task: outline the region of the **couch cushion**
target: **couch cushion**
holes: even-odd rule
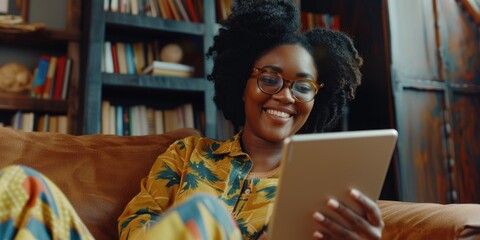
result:
[[[147,175],[153,163],[158,155],[166,150],[168,146],[176,140],[193,135],[200,135],[195,129],[183,129],[174,131],[161,135],[155,135],[128,137],[122,137],[111,135],[91,135],[77,136],[55,133],[27,133],[0,127],[0,168],[14,164],[20,164],[28,166],[42,173],[54,182],[65,194],[85,224],[97,239],[117,239],[117,219],[130,199],[138,192],[141,178]]]
[[[405,239],[413,240],[432,239],[480,239],[480,204],[447,204],[447,205],[428,203],[414,203],[391,201],[378,201],[377,203],[382,212],[383,219],[385,223],[382,239],[396,240]]]

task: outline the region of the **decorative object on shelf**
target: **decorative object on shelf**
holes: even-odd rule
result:
[[[16,63],[8,63],[0,67],[0,89],[11,92],[20,92],[26,90],[30,90],[33,78],[31,71],[26,67],[20,64]]]
[[[170,44],[165,45],[162,49],[160,53],[160,60],[165,62],[180,63],[183,57],[183,51],[180,45],[174,43],[170,43]]]
[[[36,23],[28,24],[21,16],[11,15],[0,15],[0,30],[6,32],[4,31],[15,32],[28,32],[37,31],[45,28],[45,24],[41,23]]]

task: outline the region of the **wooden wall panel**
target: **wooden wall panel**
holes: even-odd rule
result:
[[[448,171],[446,163],[445,143],[444,120],[444,94],[440,91],[432,91],[404,88],[402,92],[396,95],[397,117],[399,120],[397,127],[399,131],[399,148],[400,156],[398,165],[400,173],[400,199],[404,201],[427,202],[435,202],[446,203],[448,200],[448,192],[450,187],[447,179]]]
[[[473,202],[480,203],[480,188],[478,184],[480,183],[480,126],[479,122],[480,118],[480,94],[476,93],[470,94],[455,94],[451,106],[452,113],[453,133],[455,152],[455,168],[454,177],[457,187],[456,191],[458,196],[458,202],[467,203]]]
[[[431,0],[388,0],[388,8],[390,24],[390,32],[392,67],[392,74],[398,76],[399,79],[407,79],[440,80],[439,74],[437,48],[435,29],[435,19],[433,5]]]
[[[437,7],[439,27],[439,34],[441,41],[439,50],[441,54],[444,72],[444,75],[449,82],[457,84],[471,84],[480,85],[480,39],[479,26],[475,26],[475,24],[469,17],[467,12],[462,10],[458,1],[446,0],[437,0]]]
[[[480,133],[478,121],[480,114],[480,30],[461,8],[458,1],[446,0],[409,0],[403,1],[388,0],[388,10],[391,50],[392,78],[397,126],[399,133],[399,169],[400,200],[423,202],[449,203],[456,202],[480,202],[480,189],[476,185],[480,180]]]

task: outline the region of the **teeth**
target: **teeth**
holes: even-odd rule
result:
[[[271,109],[267,109],[267,113],[268,113],[275,116],[283,118],[289,118],[290,116],[290,114],[276,110]]]

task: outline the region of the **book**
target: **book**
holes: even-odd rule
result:
[[[133,43],[133,47],[134,59],[136,69],[136,73],[141,73],[145,65],[145,58],[144,47],[142,42],[135,42],[137,43]]]
[[[61,56],[63,57],[59,57],[57,61],[57,66],[55,76],[53,96],[52,98],[57,100],[61,99],[64,80],[65,71],[66,63],[67,60],[65,56]]]
[[[176,109],[166,109],[163,111],[164,121],[164,129],[166,132],[174,130],[177,128],[178,122],[177,112]]]
[[[66,99],[67,97],[69,86],[70,81],[71,77],[72,60],[71,58],[67,58],[66,61],[65,71],[63,84],[62,95],[61,99]]]
[[[135,59],[132,43],[125,43],[125,47],[127,66],[127,70],[128,74],[135,74],[137,73],[135,63],[134,57]]]
[[[178,63],[174,63],[161,61],[153,61],[151,64],[144,69],[144,73],[147,73],[153,70],[154,69],[161,69],[177,71],[190,72],[194,73],[194,67],[192,66],[187,65]]]
[[[109,11],[110,3],[110,1],[108,0],[104,0],[104,11]]]
[[[158,5],[156,0],[146,0],[149,1],[151,14],[152,17],[156,17],[160,15],[158,12],[159,10]]]
[[[146,44],[146,51],[145,49],[146,55],[146,60],[145,65],[152,63],[155,59],[154,45],[153,42],[150,42]]]
[[[69,133],[68,132],[68,121],[67,116],[63,115],[61,115],[57,117],[57,132],[65,134]]]
[[[128,74],[128,70],[127,59],[125,43],[119,42],[116,43],[117,54],[119,69],[119,73],[122,74]]]
[[[131,135],[130,128],[130,108],[128,107],[124,107],[123,112],[123,136],[129,136]]]
[[[166,0],[169,8],[173,16],[173,19],[176,20],[181,20],[181,18],[179,12],[178,12],[174,2],[176,0]]]
[[[204,17],[203,14],[204,14],[203,9],[203,1],[201,0],[193,0],[195,4],[195,7],[197,14],[198,17],[200,22],[203,22]]]
[[[115,112],[116,110],[114,105],[111,105],[109,108],[109,117],[108,130],[109,134],[115,135],[116,131],[116,117]]]
[[[187,103],[182,106],[183,113],[185,125],[184,127],[190,128],[194,128],[194,115],[193,106],[191,103]]]
[[[154,111],[155,123],[155,134],[163,134],[164,132],[164,120],[163,111],[158,109]]]
[[[179,14],[184,21],[189,22],[190,22],[190,19],[188,15],[185,7],[182,1],[183,0],[175,0],[176,7],[178,10]]]
[[[156,130],[155,129],[155,109],[151,108],[146,108],[146,114],[147,126],[147,130],[146,134],[155,134]]]
[[[111,44],[111,56],[113,64],[113,73],[119,74],[119,66],[117,53],[117,49],[116,44]]]
[[[111,0],[110,5],[110,11],[113,12],[118,12],[119,8],[119,0]]]
[[[41,132],[47,132],[48,130],[48,119],[49,115],[48,114],[44,114],[44,115],[39,116],[38,123],[37,121],[36,131]]]
[[[109,127],[110,119],[109,121],[110,115],[109,116],[110,106],[110,102],[106,101],[102,101],[101,116],[101,133],[104,134],[109,134]]]
[[[112,46],[113,44],[109,41],[105,41],[104,44],[104,51],[105,59],[104,57],[105,71],[107,73],[114,73],[114,69],[112,51]]]
[[[146,0],[134,0],[132,1],[137,1],[138,13],[138,14],[143,15],[146,13],[145,8],[146,4]]]
[[[58,117],[56,116],[50,116],[48,124],[48,132],[57,132],[58,130]]]
[[[199,22],[199,20],[197,14],[195,10],[195,6],[194,5],[193,0],[185,0],[185,6],[187,10],[191,20],[193,21],[191,22]]]
[[[51,57],[50,60],[48,69],[47,73],[47,77],[46,77],[44,90],[42,94],[42,98],[45,99],[51,99],[52,94],[51,96],[53,85],[54,85],[55,75],[57,63],[57,57]]]
[[[167,4],[165,0],[158,0],[158,4],[160,15],[161,15],[163,19],[171,19],[170,13],[167,5],[165,4]]]
[[[193,72],[189,72],[173,70],[165,69],[154,68],[150,71],[145,73],[147,74],[156,75],[165,75],[179,77],[191,77],[193,76]]]
[[[139,135],[147,135],[148,133],[148,126],[147,113],[147,109],[145,105],[140,105],[138,106],[139,124]]]
[[[42,55],[40,58],[36,73],[33,81],[32,86],[31,96],[35,98],[41,98],[44,91],[46,78],[47,78],[48,68],[50,57],[46,55]]]
[[[114,106],[115,108],[115,134],[119,136],[123,136],[123,109],[121,105]]]
[[[140,0],[129,0],[131,1],[130,4],[130,10],[132,11],[130,11],[132,15],[137,15],[139,14],[139,10],[138,1]]]

